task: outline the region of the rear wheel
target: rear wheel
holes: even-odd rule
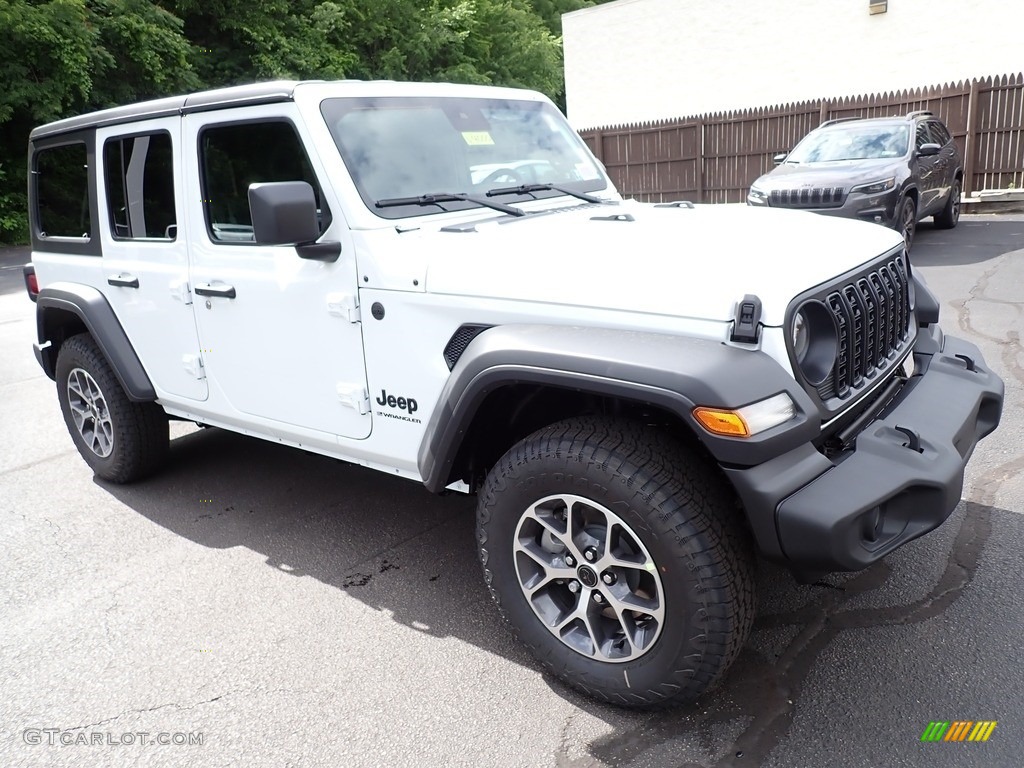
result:
[[[128,483],[149,475],[159,467],[167,453],[169,441],[168,421],[162,408],[154,403],[139,403],[129,400],[104,356],[88,334],[80,334],[65,341],[59,352],[56,367],[56,379],[59,401],[66,425],[81,455],[99,477],[115,483]]]
[[[910,197],[905,197],[900,205],[896,221],[897,227],[904,239],[906,251],[910,251],[916,233],[917,225],[917,209],[914,200]]]
[[[958,178],[952,185],[949,198],[942,212],[935,215],[934,220],[936,227],[944,229],[950,229],[956,227],[959,220],[961,209],[961,195],[962,191],[961,182]]]
[[[490,593],[519,638],[551,673],[588,694],[616,704],[651,709],[691,701],[717,682],[736,657],[749,633],[754,614],[753,553],[734,500],[714,467],[650,429],[633,423],[576,418],[539,431],[513,447],[490,471],[477,508],[479,551]]]

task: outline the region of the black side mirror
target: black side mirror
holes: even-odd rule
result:
[[[295,245],[297,254],[303,258],[331,262],[336,261],[341,252],[340,243],[334,242],[315,243],[320,234],[315,195],[310,183],[302,181],[254,183],[249,186],[248,197],[255,241],[262,245]]]
[[[924,143],[918,150],[917,155],[924,157],[938,155],[941,151],[941,145],[934,143]]]
[[[789,152],[782,152],[777,154],[773,157],[773,161],[775,165],[781,164],[785,161],[788,156]]]

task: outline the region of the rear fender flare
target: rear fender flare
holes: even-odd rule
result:
[[[36,355],[45,372],[51,379],[55,378],[56,361],[59,350],[57,343],[62,340],[59,331],[63,325],[53,320],[59,311],[75,315],[89,332],[114,372],[129,399],[138,402],[155,401],[157,397],[155,390],[124,330],[103,294],[91,286],[58,281],[41,290],[36,304],[37,336]]]

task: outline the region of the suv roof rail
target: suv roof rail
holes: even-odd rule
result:
[[[926,117],[930,117],[935,116],[933,112],[929,110],[918,110],[909,112],[906,116],[907,118]]]
[[[842,122],[865,119],[861,117],[843,117],[841,118],[836,118],[824,121],[818,127],[823,127],[834,124]]]

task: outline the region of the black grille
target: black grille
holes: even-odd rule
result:
[[[900,256],[891,260],[828,294],[825,300],[834,317],[838,331],[839,347],[832,373],[818,389],[819,396],[824,399],[835,396],[844,397],[872,378],[879,370],[895,360],[896,354],[904,345],[909,333],[909,293],[908,278],[904,257]]]
[[[771,190],[768,203],[773,207],[796,208],[828,208],[841,207],[845,199],[845,191],[843,187],[817,187],[813,188]]]
[[[465,350],[473,339],[483,331],[494,326],[484,325],[462,325],[451,337],[444,350],[443,355],[449,370],[452,370]]]

